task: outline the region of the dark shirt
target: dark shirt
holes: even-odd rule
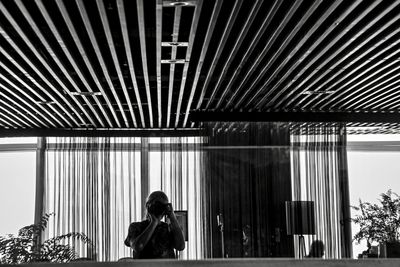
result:
[[[155,229],[153,234],[151,238],[141,252],[137,253],[137,255],[134,251],[134,258],[139,259],[146,259],[169,258],[175,258],[175,255],[173,245],[173,237],[170,231],[167,223],[161,222]],[[130,246],[130,241],[138,237],[147,227],[150,223],[149,219],[141,222],[135,222],[130,224],[127,237],[125,241],[125,245]]]

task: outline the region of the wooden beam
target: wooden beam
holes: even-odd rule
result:
[[[196,122],[275,122],[345,122],[386,123],[400,123],[400,113],[369,112],[362,113],[350,112],[200,112],[191,112],[190,120]]]

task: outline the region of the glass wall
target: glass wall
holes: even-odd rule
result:
[[[74,241],[80,257],[94,258],[101,261],[110,261],[132,256],[131,249],[123,244],[130,223],[144,219],[144,201],[148,193],[157,190],[165,190],[176,210],[187,216],[187,234],[186,249],[177,256],[181,259],[193,259],[231,257],[302,257],[310,254],[312,241],[319,240],[324,241],[324,258],[341,258],[348,254],[343,248],[360,227],[351,223],[351,233],[345,232],[344,223],[350,223],[350,217],[345,217],[346,205],[352,219],[358,213],[348,205],[357,206],[359,201],[377,203],[381,193],[391,190],[400,193],[398,178],[400,171],[400,135],[346,135],[346,143],[339,143],[338,132],[314,133],[308,136],[300,131],[295,139],[295,133],[284,124],[261,125],[219,123],[210,126],[207,139],[196,137],[174,138],[115,138],[94,140],[74,138],[49,138],[47,144],[45,213],[53,213],[44,239],[74,231],[82,232],[91,237],[96,244],[96,249],[91,251]],[[8,215],[0,223],[0,235],[15,233],[22,227],[33,223],[34,217],[36,174],[36,139],[8,139],[0,139],[0,167],[3,177],[0,181],[0,213]],[[300,234],[289,233],[287,205],[298,201],[312,201],[315,230],[313,234],[304,232],[304,244],[300,238]],[[368,248],[365,240],[360,243],[350,240],[353,259]],[[346,178],[348,195],[345,191]],[[113,153],[105,152],[109,148]],[[348,202],[343,201],[347,196]]]
[[[17,234],[18,230],[24,226],[34,223],[35,194],[36,160],[36,144],[37,138],[0,138],[0,168],[1,172],[0,185],[0,213],[2,218],[0,221],[0,235],[11,234]]]

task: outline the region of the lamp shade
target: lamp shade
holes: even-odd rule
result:
[[[286,215],[286,226],[288,235],[311,235],[315,234],[315,228],[314,205],[314,201],[285,201]]]

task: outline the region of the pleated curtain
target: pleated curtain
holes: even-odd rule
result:
[[[325,244],[325,254],[324,258],[333,259],[351,257],[351,227],[347,164],[346,139],[346,129],[344,125],[338,124],[310,124],[306,125],[294,124],[291,134],[292,198],[295,201],[313,201],[315,210],[315,221],[316,235],[305,235],[305,242],[306,252],[309,253],[309,249],[313,241],[320,240]],[[298,236],[295,236],[294,244],[296,257],[297,257],[299,248]]]

